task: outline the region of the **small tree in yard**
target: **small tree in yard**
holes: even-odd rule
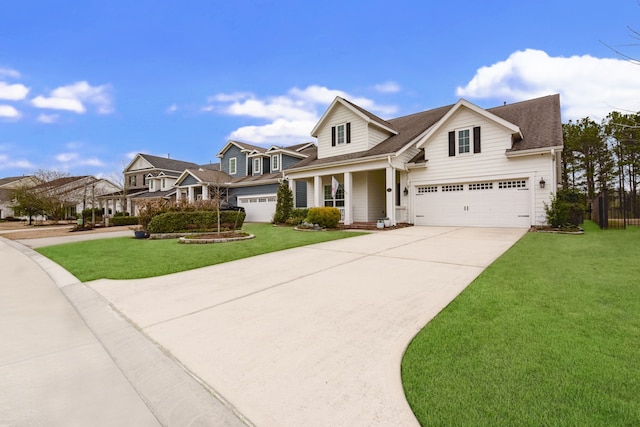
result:
[[[576,227],[582,223],[585,203],[583,194],[576,190],[559,190],[553,197],[550,205],[545,204],[545,208],[548,224],[555,228]]]
[[[293,193],[289,186],[288,181],[282,181],[278,188],[277,199],[276,211],[274,217],[273,222],[277,224],[284,224],[290,217],[293,210]]]

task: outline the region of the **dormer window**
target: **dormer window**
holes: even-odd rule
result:
[[[279,162],[279,155],[277,154],[271,156],[271,169],[272,171],[276,171],[279,170],[280,167]]]
[[[347,122],[347,123],[340,124],[332,127],[332,146],[340,145],[345,144],[349,144],[351,141],[351,123]]]
[[[231,175],[235,175],[237,172],[237,158],[235,157],[229,159],[229,174]]]
[[[253,173],[254,175],[258,175],[262,173],[262,159],[259,157],[253,159]]]
[[[150,179],[152,180],[149,180],[149,190],[153,191],[154,189],[154,180]]]

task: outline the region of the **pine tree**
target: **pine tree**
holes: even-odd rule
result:
[[[282,181],[278,188],[276,210],[273,222],[277,224],[281,224],[285,223],[290,218],[293,207],[293,193],[289,187],[288,181]]]

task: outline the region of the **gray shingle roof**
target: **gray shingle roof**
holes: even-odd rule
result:
[[[538,148],[562,146],[562,131],[559,94],[488,109],[488,111],[520,127],[523,135],[523,140],[515,142],[511,151],[518,151]],[[443,118],[454,105],[445,106],[389,120],[382,122],[399,133],[388,138],[369,150],[320,159],[317,158],[317,152],[292,166],[289,170],[311,166],[317,166],[346,161],[393,154],[397,152]],[[352,103],[349,103],[361,111],[366,114],[366,111]],[[369,112],[368,117],[377,117]]]
[[[140,156],[147,160],[148,162],[152,164],[154,168],[181,172],[185,170],[191,168],[197,168],[200,166],[194,163],[178,160],[146,154],[140,153]]]

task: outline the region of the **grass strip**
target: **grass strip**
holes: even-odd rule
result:
[[[587,223],[585,235],[561,235],[541,233],[529,233],[486,270],[455,300],[416,336],[406,351],[402,365],[403,384],[408,402],[422,425],[524,425],[539,426],[640,425],[640,228],[601,231],[592,223]]]
[[[36,250],[59,264],[83,282],[100,279],[134,279],[159,276],[217,264],[258,255],[311,244],[361,235],[366,233],[347,231],[308,232],[298,232],[289,227],[275,227],[269,224],[245,224],[244,230],[256,236],[255,239],[217,244],[178,244],[176,239],[162,240],[137,239],[130,237],[104,239],[42,247]]]

